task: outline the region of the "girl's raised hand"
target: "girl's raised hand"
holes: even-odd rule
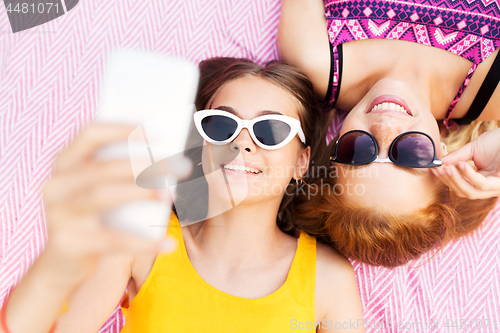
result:
[[[134,128],[126,125],[94,124],[84,129],[69,147],[58,156],[52,177],[43,188],[43,196],[46,206],[46,214],[49,240],[45,251],[50,257],[55,269],[77,280],[84,279],[92,273],[100,255],[114,253],[135,254],[142,251],[152,251],[159,248],[160,242],[118,231],[105,227],[100,219],[100,213],[133,200],[160,199],[161,194],[156,190],[144,189],[136,185],[129,160],[96,161],[92,158],[93,154],[105,145],[127,140],[130,133]],[[189,164],[178,167],[177,177],[184,170],[190,170]]]
[[[465,197],[471,199],[483,199],[500,196],[500,129],[496,129],[484,133],[475,140],[442,158],[443,166],[432,170],[433,173],[445,184],[455,191],[458,196]],[[477,171],[469,164],[465,162],[472,160],[475,164]]]

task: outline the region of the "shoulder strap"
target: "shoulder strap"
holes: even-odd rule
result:
[[[294,300],[307,308],[314,309],[315,288],[316,272],[316,239],[303,231],[301,231],[296,256],[290,270],[291,290]]]
[[[338,83],[336,91],[335,100],[336,102],[338,99],[338,98],[341,86],[342,79],[343,61],[343,44],[338,44],[337,48],[338,62]]]
[[[335,65],[334,52],[333,47],[331,43],[329,43],[330,53],[330,62],[329,81],[327,90],[327,94],[322,102],[325,106],[328,106],[330,102],[332,97],[333,83],[335,69]]]
[[[461,119],[455,120],[459,125],[463,125],[470,124],[473,120],[477,119],[487,104],[494,92],[500,80],[500,53],[499,51],[493,63],[480,88],[468,111],[466,115]]]
[[[327,109],[324,111],[331,111],[335,104],[339,94],[342,75],[342,44],[338,44],[335,48],[330,42],[330,70],[328,87],[326,96],[322,103]]]

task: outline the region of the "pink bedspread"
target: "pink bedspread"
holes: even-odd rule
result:
[[[9,288],[17,283],[44,247],[46,236],[44,212],[39,190],[49,176],[56,156],[73,138],[83,126],[92,121],[99,101],[100,78],[106,54],[114,47],[121,46],[155,50],[170,54],[181,55],[195,61],[215,56],[247,57],[261,63],[277,58],[276,36],[280,5],[278,0],[210,0],[131,1],[119,0],[81,0],[77,7],[58,19],[24,32],[12,34],[4,6],[0,6],[0,207],[0,303],[2,303]],[[467,332],[481,325],[481,332],[500,332],[500,228],[496,225],[500,219],[500,206],[496,207],[482,227],[473,234],[450,245],[426,264],[414,269],[430,256],[391,271],[353,262],[356,272],[369,332]],[[123,325],[123,318],[118,307],[100,332],[118,332]]]

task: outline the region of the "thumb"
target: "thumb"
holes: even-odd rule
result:
[[[441,158],[441,160],[443,164],[452,165],[457,165],[459,161],[463,161],[465,162],[471,160],[473,160],[473,147],[471,142],[449,154]]]

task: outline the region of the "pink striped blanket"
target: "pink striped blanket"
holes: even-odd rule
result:
[[[4,6],[0,6],[0,241],[0,305],[5,298],[8,289],[19,281],[43,248],[47,237],[43,205],[39,191],[51,173],[53,163],[58,153],[71,141],[81,128],[93,120],[99,100],[100,79],[106,54],[114,47],[121,46],[160,51],[169,54],[181,55],[196,62],[214,56],[248,57],[262,64],[278,57],[276,39],[280,8],[279,0],[187,0],[181,1],[81,0],[72,11],[46,24],[16,34],[12,33]],[[500,219],[500,206],[496,207],[480,229],[469,236],[449,245],[428,262],[423,264],[431,255],[394,270],[373,267],[353,262],[364,307],[367,332],[473,332],[500,332],[500,229],[497,224]],[[117,303],[117,308],[99,332],[119,332],[124,320]],[[336,119],[332,130],[338,129],[341,119]]]

